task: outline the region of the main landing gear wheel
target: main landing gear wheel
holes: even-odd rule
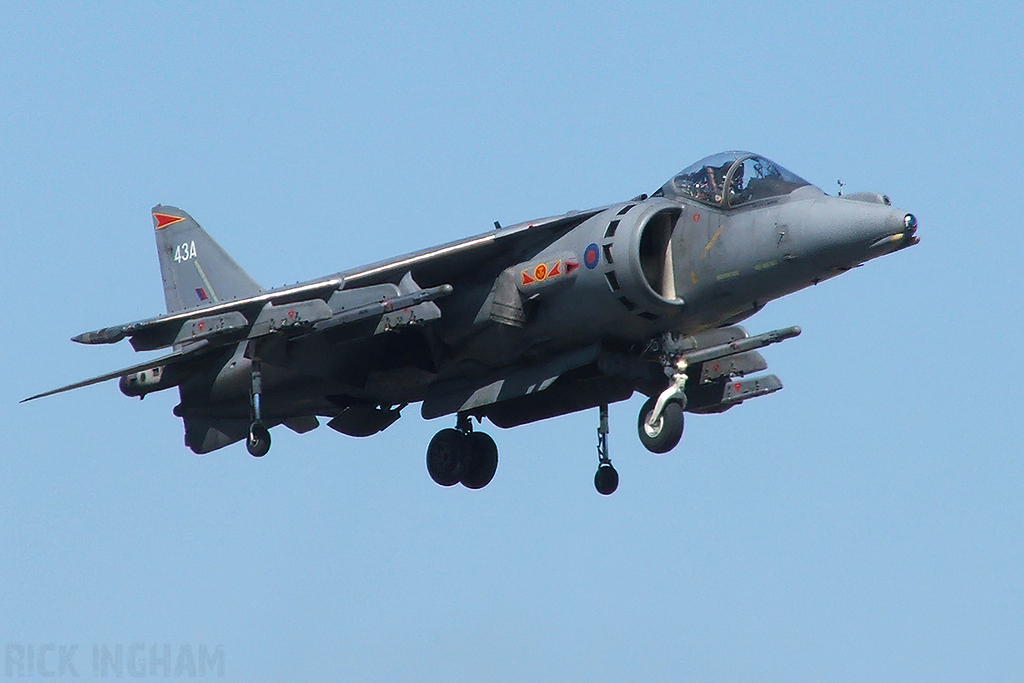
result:
[[[246,448],[251,455],[255,457],[262,457],[268,453],[271,445],[271,438],[269,430],[262,422],[256,421],[250,427],[249,433],[246,444]]]
[[[651,423],[649,419],[656,407],[657,397],[652,397],[643,405],[638,418],[638,435],[643,446],[652,453],[661,454],[667,453],[677,445],[682,435],[684,428],[684,416],[682,404],[674,399],[666,403],[661,415]]]
[[[427,449],[426,461],[428,472],[433,480],[439,485],[448,487],[458,483],[462,474],[463,464],[468,458],[463,454],[468,454],[468,446],[466,436],[462,431],[450,428],[439,431],[431,440]]]
[[[498,463],[498,451],[493,439],[483,432],[472,432],[465,435],[467,446],[468,463],[465,463],[465,470],[461,476],[461,483],[466,487],[472,489],[479,489],[484,487],[493,479]]]
[[[471,489],[481,489],[493,479],[498,463],[498,450],[492,438],[481,432],[466,431],[461,429],[445,429],[438,432],[428,445],[426,459],[428,473],[437,484],[448,487],[460,483]],[[462,425],[468,431],[468,420]]]

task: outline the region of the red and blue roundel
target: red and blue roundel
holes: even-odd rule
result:
[[[583,258],[585,266],[589,269],[593,269],[598,266],[600,259],[600,250],[597,244],[593,243],[586,248],[584,254],[584,258]]]

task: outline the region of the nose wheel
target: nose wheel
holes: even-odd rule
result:
[[[649,399],[641,409],[638,420],[638,435],[643,446],[652,453],[661,454],[667,453],[677,445],[683,433],[684,425],[683,413],[686,406],[685,386],[688,380],[686,372],[688,366],[686,359],[666,357],[663,361],[666,373],[671,379],[670,385],[657,396]]]
[[[672,400],[664,404],[660,415],[655,416],[657,407],[658,398],[651,398],[643,406],[638,417],[638,435],[643,446],[652,453],[661,454],[667,453],[677,445],[681,438],[684,428],[684,408],[682,402],[678,400]]]

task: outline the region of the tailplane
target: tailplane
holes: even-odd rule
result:
[[[214,239],[207,234],[192,217],[178,208],[159,205],[152,209],[157,246],[167,308],[168,313],[255,295],[262,290],[259,286]]]

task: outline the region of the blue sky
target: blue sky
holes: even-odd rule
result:
[[[79,645],[74,663],[81,678],[92,676],[92,646],[222,647],[225,680],[763,681],[1007,681],[1024,679],[1024,474],[1021,440],[1021,198],[1024,15],[1018,5],[681,3],[549,5],[320,5],[95,4],[4,3],[0,74],[0,225],[5,257],[0,279],[6,322],[0,333],[0,655],[54,644],[43,664],[54,669],[60,646]],[[273,452],[257,462],[238,445],[199,459],[184,448],[175,391],[129,401],[110,383],[19,406],[20,398],[138,361],[128,346],[82,347],[68,341],[76,333],[153,315],[164,309],[148,209],[159,202],[186,208],[264,286],[292,283],[526,219],[601,205],[653,190],[692,161],[723,149],[757,150],[830,192],[881,191],[918,216],[922,244],[770,305],[746,324],[753,333],[798,324],[804,335],[764,352],[786,390],[719,416],[691,416],[681,446],[665,457],[649,455],[634,436],[639,398],[612,406],[610,448],[623,483],[609,499],[594,492],[596,410],[506,431],[489,428],[502,452],[496,479],[483,491],[439,488],[422,463],[426,442],[447,420],[424,422],[414,411],[374,439],[351,439],[322,428],[302,437],[275,429]]]

